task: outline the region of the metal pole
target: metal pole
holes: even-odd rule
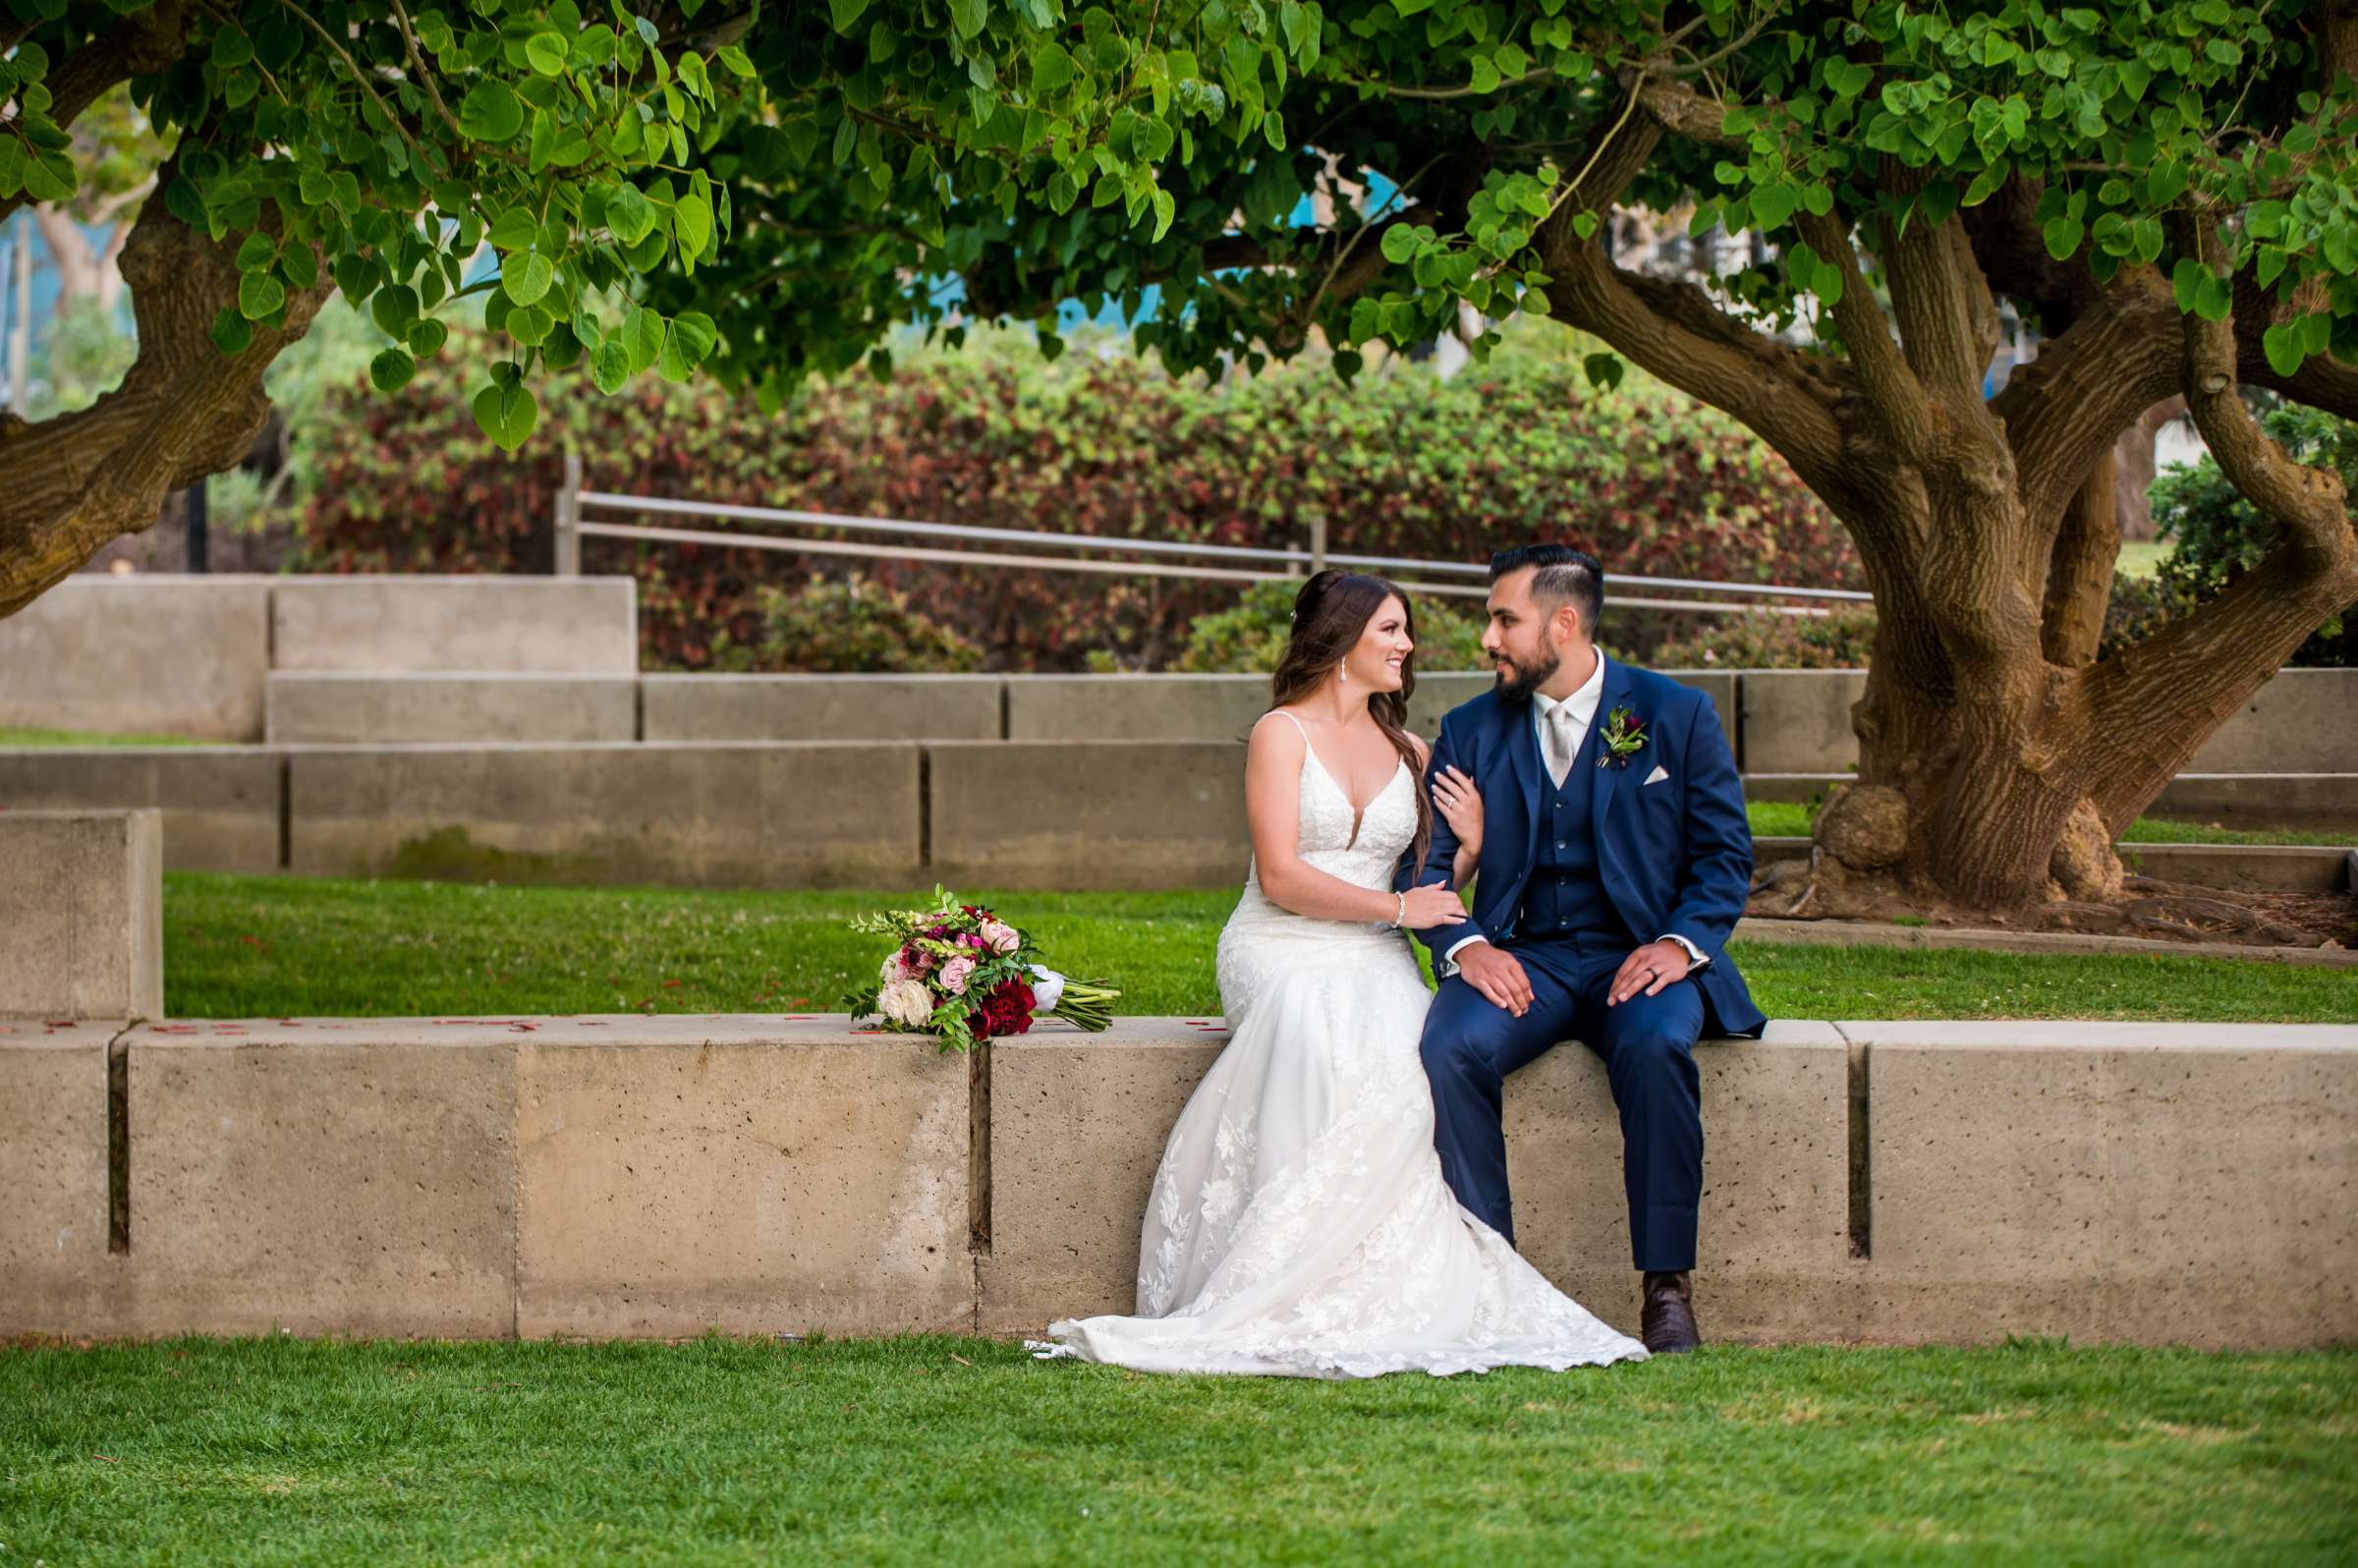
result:
[[[556,500],[553,571],[556,576],[580,576],[580,495],[583,485],[583,467],[578,451],[570,447],[565,451],[562,486]]]
[[[202,476],[183,491],[187,540],[187,572],[194,574],[205,574],[208,570],[208,523],[207,480]]]
[[[1327,524],[1323,511],[1312,511],[1309,519],[1311,534],[1311,571],[1314,576],[1326,569],[1327,535]]]

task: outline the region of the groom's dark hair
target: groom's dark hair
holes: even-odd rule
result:
[[[1492,555],[1488,576],[1493,583],[1506,575],[1527,568],[1537,568],[1533,583],[1534,597],[1551,608],[1570,603],[1578,612],[1584,632],[1593,643],[1597,639],[1603,601],[1601,565],[1597,557],[1566,544],[1549,542],[1514,547]]]

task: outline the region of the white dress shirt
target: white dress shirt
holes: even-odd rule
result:
[[[1544,770],[1554,784],[1562,780],[1551,772],[1554,763],[1548,737],[1549,725],[1559,725],[1563,748],[1559,757],[1567,768],[1576,759],[1600,704],[1605,668],[1604,656],[1599,653],[1590,677],[1571,695],[1559,700],[1535,692],[1532,698],[1534,732]],[[1674,933],[1666,933],[1661,939],[1674,941],[1689,954],[1691,969],[1701,968],[1710,961],[1692,941]],[[1488,940],[1484,935],[1463,937],[1443,954],[1443,965],[1454,965],[1456,954],[1471,943]]]

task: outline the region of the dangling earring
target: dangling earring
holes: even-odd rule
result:
[[[1348,685],[1347,665],[1338,663],[1337,670],[1338,684]]]

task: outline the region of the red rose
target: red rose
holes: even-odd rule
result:
[[[1004,982],[983,999],[980,1013],[981,1026],[974,1031],[982,1037],[1021,1035],[1030,1030],[1036,998],[1032,988],[1019,979]]]

